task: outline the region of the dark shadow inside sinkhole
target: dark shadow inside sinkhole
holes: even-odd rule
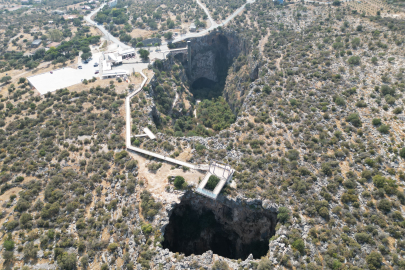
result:
[[[209,203],[208,205],[194,205],[188,200],[176,205],[170,217],[169,222],[165,229],[164,236],[163,248],[168,248],[170,251],[182,253],[188,256],[192,254],[200,255],[211,249],[215,254],[232,259],[245,259],[251,254],[257,259],[267,254],[269,249],[269,240],[275,233],[275,228],[277,220],[277,213],[262,209],[258,210],[242,207],[233,208],[228,206]]]

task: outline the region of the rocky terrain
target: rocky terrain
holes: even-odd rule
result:
[[[403,269],[405,265],[405,223],[404,162],[405,156],[403,120],[404,64],[403,54],[405,22],[400,19],[375,14],[365,15],[339,1],[330,6],[307,4],[274,5],[273,1],[259,0],[250,5],[225,28],[220,28],[203,37],[191,40],[191,63],[185,54],[170,55],[166,61],[155,61],[149,72],[149,82],[131,102],[133,136],[147,126],[157,135],[157,139],[132,138],[133,145],[197,164],[206,164],[213,160],[229,165],[236,170],[231,184],[224,188],[217,201],[208,200],[192,191],[204,173],[163,163],[125,151],[124,132],[124,98],[138,83],[135,75],[131,78],[136,82],[125,90],[116,82],[76,92],[60,90],[39,98],[24,79],[5,85],[1,93],[0,129],[2,266],[6,269],[260,269]],[[210,9],[220,11],[217,6],[220,1],[204,1]]]

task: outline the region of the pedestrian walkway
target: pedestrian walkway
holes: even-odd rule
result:
[[[131,115],[130,111],[131,111],[130,103],[131,99],[141,91],[147,82],[147,78],[145,74],[141,71],[140,73],[144,79],[139,88],[127,96],[125,101],[126,113],[126,145],[127,149],[135,152],[154,157],[167,162],[197,170],[204,170],[209,168],[208,166],[200,165],[196,165],[165,156],[160,154],[139,148],[131,145]],[[147,135],[151,138],[151,136],[156,137],[148,128],[149,133],[144,130]]]

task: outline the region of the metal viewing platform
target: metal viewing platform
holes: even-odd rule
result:
[[[216,200],[217,197],[226,183],[228,183],[231,181],[234,170],[229,166],[220,164],[214,161],[215,162],[211,162],[208,166],[208,170],[204,178],[200,183],[196,189],[196,192],[206,197]],[[213,191],[212,191],[205,189],[205,187],[211,175],[213,175],[217,176],[220,180],[216,186]]]

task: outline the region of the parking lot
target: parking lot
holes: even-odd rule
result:
[[[33,76],[27,78],[30,83],[36,88],[41,95],[63,88],[65,88],[77,84],[82,83],[82,80],[87,79],[91,79],[94,77],[99,77],[100,74],[95,74],[95,70],[99,70],[99,67],[94,67],[94,64],[99,62],[99,59],[102,53],[95,53],[90,61],[86,65],[80,58],[78,65],[82,67],[82,69],[67,68],[63,68],[48,72]]]

